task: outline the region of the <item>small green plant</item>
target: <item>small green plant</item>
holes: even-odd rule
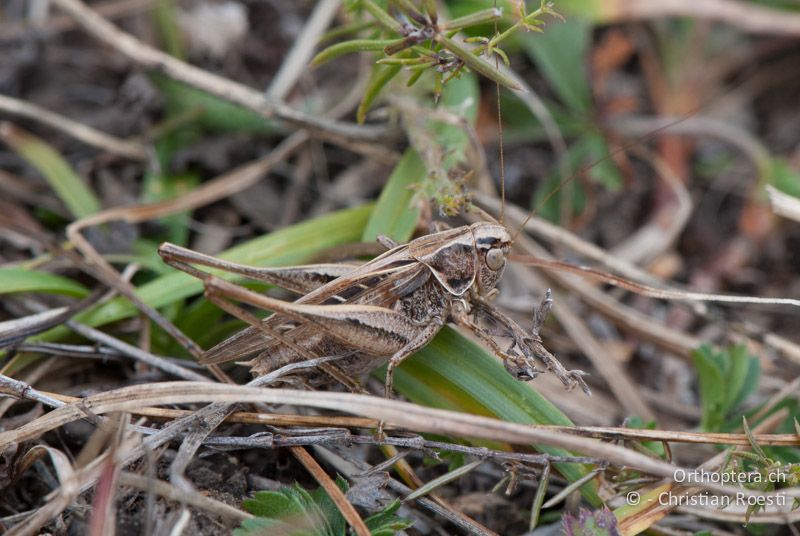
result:
[[[340,56],[356,52],[376,52],[378,57],[357,114],[358,120],[363,123],[367,111],[382,89],[404,68],[412,72],[408,85],[414,84],[424,72],[434,72],[435,94],[439,94],[443,85],[468,70],[478,73],[504,86],[519,90],[516,82],[487,60],[497,58],[508,64],[508,58],[499,45],[520,30],[539,31],[545,15],[558,16],[549,2],[543,1],[535,11],[527,13],[522,2],[514,14],[514,23],[503,31],[490,36],[474,36],[463,39],[457,37],[457,32],[500,20],[503,14],[501,9],[494,7],[475,11],[464,16],[446,21],[441,20],[434,0],[422,0],[416,3],[409,0],[394,0],[389,4],[396,9],[391,10],[372,0],[352,0],[350,8],[360,14],[366,14],[373,19],[365,24],[356,24],[350,29],[371,31],[369,38],[351,39],[331,45],[316,56],[312,63],[319,65]],[[349,32],[348,28],[335,30],[335,35]]]
[[[742,416],[742,424],[752,451],[740,450],[730,450],[723,472],[733,475],[743,475],[733,481],[740,482],[747,489],[768,493],[781,489],[795,487],[800,483],[800,463],[788,463],[767,454],[763,448],[757,442],[751,431],[746,418]],[[766,509],[770,504],[766,498],[762,501],[754,500],[748,502],[745,518],[747,523],[753,514]],[[796,497],[792,503],[792,510],[800,508],[800,501]]]
[[[234,536],[253,536],[257,534],[277,533],[295,536],[346,536],[346,521],[326,492],[321,487],[309,492],[296,483],[290,487],[284,487],[277,491],[260,491],[251,499],[244,501],[243,507],[257,517],[245,521],[233,532]],[[374,536],[391,536],[397,532],[411,526],[413,522],[395,515],[400,506],[400,501],[395,501],[387,507],[363,521]],[[336,482],[339,488],[345,493],[350,487],[342,477],[337,477]]]
[[[757,358],[750,356],[743,345],[737,345],[717,352],[708,345],[703,345],[692,353],[695,368],[697,369],[702,410],[701,427],[704,431],[720,431],[725,428],[726,420],[751,392],[757,387],[760,374],[760,366]]]

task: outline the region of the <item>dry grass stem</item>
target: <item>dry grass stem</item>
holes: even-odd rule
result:
[[[73,321],[67,321],[67,324],[72,330],[88,339],[112,348],[124,355],[158,369],[172,376],[189,381],[209,381],[207,377],[179,365],[164,358],[145,351],[133,346],[93,328]]]
[[[0,111],[39,122],[62,132],[89,145],[116,155],[135,160],[144,161],[148,159],[148,150],[138,142],[120,139],[97,130],[82,123],[70,119],[30,103],[0,94]]]
[[[118,411],[131,411],[144,405],[196,403],[259,403],[295,405],[342,411],[367,416],[417,431],[472,438],[497,440],[517,444],[545,444],[604,459],[612,463],[637,469],[661,478],[672,478],[677,470],[689,470],[639,453],[630,449],[564,433],[451,411],[432,409],[405,402],[388,400],[371,396],[343,393],[294,391],[285,389],[266,389],[241,386],[190,382],[163,382],[123,388],[88,397],[75,404],[63,406],[15,430],[0,432],[0,448],[13,443],[34,439],[47,431],[84,417],[86,410],[97,415]],[[740,488],[703,483],[703,488],[724,493],[743,492]],[[787,497],[800,497],[800,491],[786,490]],[[761,495],[757,492],[744,491],[745,495]],[[764,493],[765,497],[775,493]]]
[[[605,426],[573,426],[567,427],[542,425],[531,428],[557,431],[585,437],[610,440],[638,441],[657,441],[679,443],[742,446],[749,446],[747,435],[740,433],[719,433],[640,429]],[[256,424],[284,427],[295,426],[304,427],[357,428],[369,430],[377,428],[380,419],[364,417],[354,417],[338,415],[298,415],[258,412],[235,411],[225,418],[225,423]],[[60,407],[66,403],[79,403],[80,398],[37,390],[22,382],[0,376],[6,394],[16,392],[18,397],[38,401],[50,407]],[[159,420],[172,420],[194,416],[196,411],[153,407],[141,407],[129,411],[133,414]],[[754,434],[756,441],[763,446],[800,446],[800,439],[794,434]],[[395,446],[414,448],[446,448],[443,443],[413,438],[387,438],[386,442]],[[516,458],[521,456],[533,463],[561,461],[566,459],[542,454],[498,453],[493,456]],[[800,379],[796,379],[770,399],[779,402],[800,383]],[[491,451],[464,447],[465,451],[477,456],[486,455]],[[356,442],[371,442],[372,438],[351,437]],[[398,428],[388,423],[384,428],[388,431]],[[764,407],[768,410],[775,403],[769,403]],[[459,451],[463,446],[454,445]]]
[[[305,72],[320,38],[333,20],[340,8],[341,0],[320,0],[314,8],[304,26],[271,82],[266,94],[278,101],[284,101],[301,75]]]

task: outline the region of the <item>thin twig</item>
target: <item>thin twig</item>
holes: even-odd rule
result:
[[[12,396],[21,400],[33,400],[52,408],[58,408],[64,406],[65,402],[45,394],[33,388],[27,383],[14,379],[4,375],[0,375],[0,393],[8,396]]]
[[[6,347],[33,335],[40,333],[61,324],[80,312],[85,310],[94,305],[102,298],[103,294],[102,290],[95,290],[88,296],[79,301],[68,306],[45,310],[40,310],[34,314],[11,320],[0,322],[0,348]]]
[[[66,321],[68,327],[80,335],[114,349],[124,355],[158,369],[173,376],[189,381],[209,381],[208,377],[171,362],[164,358],[145,351],[100,331],[80,323],[72,321]]]
[[[113,362],[122,361],[127,359],[122,353],[110,348],[89,345],[41,342],[34,342],[20,344],[14,347],[19,352],[24,352],[39,353],[64,357],[94,359]],[[162,357],[162,359],[182,367],[194,370],[200,370],[205,368],[191,360],[169,357]]]
[[[124,140],[97,130],[82,123],[73,120],[33,104],[4,95],[0,95],[0,111],[10,114],[31,119],[49,126],[89,145],[114,154],[135,160],[144,161],[148,159],[148,151],[142,144],[134,141]]]
[[[745,434],[732,433],[693,432],[670,430],[654,430],[600,426],[569,426],[537,425],[530,428],[561,432],[577,436],[615,441],[656,441],[695,444],[747,446],[750,442]],[[331,428],[352,428],[375,429],[379,423],[379,419],[332,415],[293,415],[266,413],[234,412],[225,421],[229,423],[254,424],[277,426],[321,426]],[[584,457],[556,457],[545,454],[530,454],[506,452],[494,452],[480,448],[427,440],[417,437],[387,437],[385,443],[399,447],[450,450],[476,456],[489,456],[535,464],[551,462],[583,463]],[[37,390],[27,383],[0,374],[0,393],[22,399],[34,400],[53,408],[61,407],[66,403],[80,402],[80,398]],[[156,419],[205,418],[196,411],[140,406],[129,410],[134,414]],[[800,439],[796,434],[754,434],[756,441],[764,446],[800,446]],[[319,365],[319,359],[310,365],[305,362],[288,365],[268,375],[252,381],[248,386],[264,386],[300,368],[315,367]],[[348,440],[358,443],[381,443],[367,436],[351,436]],[[787,384],[786,390],[793,388],[797,382]],[[392,426],[387,424],[385,430],[392,430]]]
[[[125,388],[85,398],[80,404],[59,408],[17,429],[0,433],[0,446],[32,438],[45,431],[83,417],[86,410],[99,414],[114,411],[125,411],[148,404],[193,403],[203,401],[229,401],[280,403],[295,405],[307,405],[370,415],[420,430],[440,434],[453,434],[519,443],[543,443],[588,453],[606,459],[612,463],[642,470],[649,473],[672,479],[678,470],[691,470],[645,456],[629,449],[543,430],[538,428],[453,412],[419,407],[413,404],[342,393],[302,392],[280,389],[259,389],[203,383],[177,382],[166,382],[158,384]],[[800,497],[800,490],[794,488],[773,492],[761,492],[707,482],[700,482],[699,487],[723,493],[759,497],[771,497],[775,496]],[[141,455],[141,450],[134,449],[129,455]]]
[[[596,458],[577,456],[562,456],[511,452],[439,441],[426,440],[422,436],[406,437],[387,436],[379,439],[372,435],[353,435],[347,429],[325,427],[320,434],[310,435],[309,429],[291,429],[283,431],[279,436],[270,434],[258,433],[247,437],[235,436],[211,436],[203,444],[207,446],[228,450],[270,447],[275,448],[290,446],[309,446],[321,444],[339,443],[343,444],[388,445],[422,451],[434,456],[436,450],[459,453],[485,459],[497,459],[542,466],[554,463],[565,463],[605,465],[604,461]],[[237,413],[227,417],[226,422],[236,422]],[[387,465],[394,465],[396,459]],[[295,431],[298,435],[291,435]],[[405,452],[398,455],[405,456]]]
[[[316,4],[303,27],[270,84],[267,94],[271,97],[278,100],[284,100],[298,79],[308,67],[311,58],[318,41],[332,21],[338,10],[341,3],[341,0],[320,0]]]
[[[206,438],[225,419],[235,406],[231,404],[211,404],[204,410],[204,418],[194,421],[199,425],[184,437],[178,452],[169,469],[170,481],[180,489],[188,493],[194,491],[194,487],[184,474],[195,454]]]
[[[512,254],[508,256],[510,260],[531,266],[536,266],[554,269],[577,274],[645,296],[654,298],[688,302],[706,302],[736,304],[767,305],[783,305],[800,308],[800,299],[788,298],[768,298],[752,296],[704,293],[672,288],[656,288],[629,280],[586,266],[557,261],[546,260]]]

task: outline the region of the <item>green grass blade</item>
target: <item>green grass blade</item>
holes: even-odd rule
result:
[[[416,151],[409,147],[395,167],[387,183],[383,189],[361,239],[366,242],[374,241],[378,234],[384,234],[397,241],[407,241],[411,236],[416,225],[419,215],[418,209],[410,207],[413,195],[412,185],[421,183],[426,177],[426,170],[424,164]]]
[[[429,494],[437,488],[455,480],[467,474],[482,464],[486,460],[479,459],[467,464],[459,467],[429,481],[415,490],[404,498],[404,502],[408,502]]]
[[[275,122],[267,119],[257,113],[228,102],[210,94],[160,75],[153,75],[151,79],[165,97],[171,116],[177,116],[193,110],[201,110],[196,122],[200,126],[211,131],[243,133],[262,135],[272,135],[280,132],[280,126]]]
[[[591,29],[591,24],[585,20],[576,17],[567,22],[548,27],[545,33],[525,34],[522,39],[523,47],[564,103],[571,109],[577,112],[588,112],[591,108],[591,90],[585,69],[589,48]]]
[[[166,52],[175,57],[185,61],[187,57],[186,48],[178,21],[178,16],[176,12],[176,6],[172,0],[158,0],[155,5],[153,11],[153,18],[159,35],[161,39],[163,48]]]
[[[0,128],[0,138],[32,166],[42,174],[72,215],[77,219],[90,215],[99,211],[101,207],[100,203],[93,193],[62,156],[43,140],[6,122]]]
[[[60,294],[77,297],[85,297],[89,291],[83,286],[68,278],[54,274],[21,268],[0,268],[0,294],[4,294],[20,292],[40,292],[52,294]]]

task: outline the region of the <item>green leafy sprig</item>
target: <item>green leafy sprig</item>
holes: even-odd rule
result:
[[[488,60],[496,56],[508,65],[508,56],[498,45],[520,30],[540,32],[546,15],[558,17],[551,4],[543,0],[537,10],[527,14],[523,5],[519,8],[510,27],[492,36],[478,36],[460,40],[455,34],[465,29],[500,20],[503,14],[500,8],[483,9],[448,21],[441,21],[435,4],[432,0],[421,0],[415,3],[410,0],[393,0],[389,3],[394,9],[390,10],[379,5],[373,0],[359,0],[352,3],[353,8],[364,12],[374,19],[372,26],[359,26],[360,30],[372,30],[370,38],[359,38],[336,43],[321,51],[313,60],[313,64],[318,65],[343,55],[358,52],[376,52],[378,56],[368,86],[357,114],[360,122],[364,121],[367,110],[383,87],[403,69],[413,71],[408,84],[414,84],[424,72],[434,72],[434,85],[437,96],[444,84],[468,70],[473,71],[511,89],[521,89],[514,79],[506,74]],[[470,43],[479,43],[471,48]]]

